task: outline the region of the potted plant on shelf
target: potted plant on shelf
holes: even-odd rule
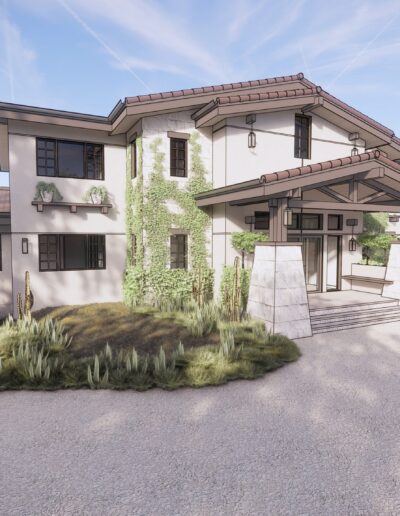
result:
[[[90,201],[94,204],[103,204],[107,201],[108,197],[108,192],[105,186],[92,186],[87,192],[84,199],[86,202]]]
[[[49,183],[42,181],[37,183],[36,187],[35,200],[40,200],[46,203],[49,203],[53,201],[61,201],[62,197],[60,193],[54,183]]]

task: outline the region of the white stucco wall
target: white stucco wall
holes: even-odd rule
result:
[[[12,274],[11,251],[11,234],[0,234],[1,241],[2,261],[2,266],[0,272],[0,317],[3,317],[12,311]]]
[[[213,173],[214,181],[214,187],[218,187],[258,178],[261,174],[271,172],[351,155],[351,150],[354,145],[348,138],[348,132],[315,115],[312,116],[312,129],[311,160],[303,160],[294,157],[295,110],[270,113],[258,114],[253,129],[256,134],[257,144],[254,149],[248,149],[248,134],[251,126],[245,124],[245,116],[228,118],[225,127],[214,133],[213,137],[214,145],[213,153],[214,167]],[[358,151],[363,152],[363,146]]]
[[[49,126],[37,127],[37,123],[9,127],[13,133],[9,136],[10,163],[11,221],[13,262],[14,308],[17,293],[23,289],[24,274],[26,270],[30,271],[32,288],[35,298],[35,309],[50,306],[122,300],[122,281],[126,255],[125,220],[125,189],[126,149],[124,137],[112,138],[97,131],[85,131]],[[36,175],[36,135],[79,141],[92,141],[104,144],[104,181],[68,178],[42,177]],[[69,234],[106,234],[106,270],[100,270],[39,272],[38,236],[42,233]],[[54,182],[66,202],[84,202],[83,198],[86,192],[92,185],[105,186],[109,193],[109,200],[113,206],[107,215],[101,214],[98,208],[78,208],[77,213],[70,213],[69,208],[59,208],[45,207],[42,213],[36,211],[36,207],[31,205],[35,192],[35,186],[38,181]],[[23,255],[21,251],[21,240],[25,236],[29,241],[29,254]]]
[[[212,182],[212,147],[211,128],[197,130],[191,117],[192,111],[186,111],[165,115],[161,115],[144,118],[141,125],[142,129],[143,147],[143,175],[145,187],[153,170],[154,162],[154,158],[151,146],[156,138],[161,138],[161,143],[158,150],[164,154],[164,177],[168,180],[176,182],[180,188],[184,188],[190,176],[190,172],[192,164],[191,159],[191,147],[188,142],[188,161],[187,166],[188,174],[187,178],[170,177],[170,139],[167,133],[171,131],[191,134],[196,131],[199,135],[198,143],[201,145],[201,158],[206,171],[208,181]],[[166,205],[171,213],[181,213],[181,209],[173,199],[166,201]],[[211,265],[212,242],[211,233],[211,218],[210,225],[207,231],[207,243]],[[171,229],[179,230],[180,228],[176,227]]]

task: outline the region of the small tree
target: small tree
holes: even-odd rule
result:
[[[393,235],[388,234],[384,233],[378,234],[366,233],[362,233],[358,238],[358,242],[363,248],[363,252],[366,258],[367,265],[369,264],[369,260],[375,258],[379,260],[379,251],[383,252],[383,258],[381,258],[382,262],[386,265],[388,251],[392,242],[394,239]]]
[[[244,268],[244,264],[245,254],[249,254],[254,253],[256,243],[259,242],[268,241],[269,237],[264,233],[258,232],[242,231],[244,232],[236,232],[232,234],[231,241],[232,246],[237,250],[241,252],[242,258],[242,268]]]
[[[388,214],[379,212],[377,213],[365,213],[363,218],[364,232],[371,234],[380,234],[385,233],[388,226]]]

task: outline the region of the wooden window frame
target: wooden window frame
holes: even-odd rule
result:
[[[188,235],[183,233],[177,233],[170,235],[170,269],[174,270],[179,269],[188,270]],[[174,244],[173,239],[180,239],[183,238],[183,258],[180,254],[179,247],[179,241]],[[174,246],[177,248],[175,253]]]
[[[188,178],[188,167],[187,138],[181,138],[171,137],[170,140],[170,176],[180,178]],[[173,148],[175,142],[184,142],[184,175],[180,175],[176,174],[176,170],[182,170],[175,167],[173,167],[173,163],[178,160],[175,153],[180,151],[179,149]],[[175,173],[172,172],[175,171]]]
[[[79,271],[92,270],[106,270],[106,236],[103,234],[76,234],[72,233],[68,234],[38,234],[38,240],[39,250],[38,254],[39,262],[39,272]],[[85,237],[85,268],[65,268],[65,237],[75,235]],[[55,254],[55,259],[50,262],[55,264],[55,268],[43,268],[42,263],[50,263],[49,259],[46,260],[42,259],[43,254],[49,255],[50,254]],[[55,247],[55,253],[50,253],[49,250],[50,245],[48,241],[49,237],[55,237],[55,244],[51,244]],[[91,253],[91,247],[97,249],[97,257],[94,259]],[[93,263],[93,259],[98,262],[102,262],[102,267]],[[42,253],[41,246],[47,246],[47,251]],[[102,260],[99,256],[99,253],[102,253]]]
[[[322,231],[323,229],[323,214],[319,213],[318,214],[306,213],[300,214],[302,213],[293,213],[293,222],[291,226],[288,226],[288,230],[314,231]],[[304,215],[306,217],[308,216],[312,217],[310,216],[318,217],[318,227],[314,229],[307,229],[303,227],[303,219]]]
[[[270,222],[270,215],[268,211],[255,211],[254,214],[254,230],[259,231],[267,231],[269,230]],[[266,227],[257,227],[257,224],[263,224],[263,218],[266,222]]]
[[[39,177],[59,177],[65,179],[82,179],[94,181],[104,181],[105,177],[104,162],[104,144],[93,142],[84,142],[73,140],[58,139],[41,137],[36,137],[36,175]],[[78,144],[83,145],[83,161],[84,173],[83,177],[69,176],[64,175],[60,176],[59,171],[59,154],[58,145],[59,143],[74,144]],[[44,175],[39,173],[39,159],[48,159],[39,156],[39,152],[44,149],[39,149],[39,141],[52,142],[55,144],[54,157],[55,162],[54,167],[54,175]],[[99,167],[100,171],[99,177],[89,177],[88,172],[88,148],[91,146],[97,146],[101,148],[100,163]],[[43,167],[47,170],[47,166]]]
[[[312,117],[307,115],[301,114],[295,114],[295,122],[294,145],[294,157],[301,159],[311,159],[311,152],[312,130]],[[307,136],[307,147],[305,150],[303,147],[302,142],[306,140],[305,138],[298,134],[298,130],[299,124],[297,123],[299,119],[307,122],[308,135]],[[305,153],[307,155],[302,155]]]
[[[131,150],[131,179],[133,179],[137,177],[137,143],[136,138],[130,142]]]
[[[342,231],[343,229],[343,215],[341,214],[328,214],[327,227],[328,231]],[[333,218],[337,219],[338,223],[338,227],[332,228],[330,226],[330,220],[333,220]]]

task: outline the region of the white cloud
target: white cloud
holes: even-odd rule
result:
[[[248,0],[236,0],[236,2],[232,2],[230,7],[233,11],[234,15],[228,26],[227,33],[228,43],[231,43],[239,38],[244,28],[252,18],[262,10],[267,4],[267,0],[261,0],[250,8]]]
[[[2,36],[0,43],[0,76],[3,77],[3,85],[0,90],[3,99],[8,99],[13,102],[26,91],[30,91],[32,93],[40,91],[43,85],[43,78],[37,68],[37,54],[28,43],[24,40],[18,27],[9,21],[6,17],[3,11],[0,21],[0,32]]]
[[[198,68],[214,78],[223,76],[221,65],[215,58],[213,54],[208,52],[203,46],[194,39],[185,20],[179,18],[175,10],[168,10],[160,3],[155,0],[112,0],[68,0],[67,4],[80,14],[84,11],[93,18],[100,18],[119,27],[128,33],[137,35],[161,50],[168,50],[186,60],[190,66]]]

